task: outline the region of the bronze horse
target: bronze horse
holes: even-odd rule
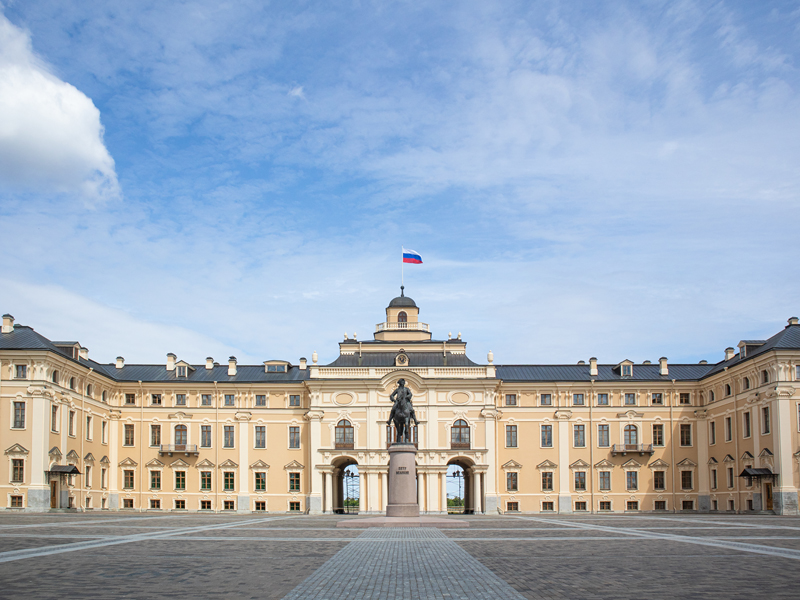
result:
[[[411,426],[410,424],[413,419],[414,424],[418,426],[418,423],[413,406],[411,401],[412,393],[409,388],[405,387],[405,379],[399,379],[397,387],[390,396],[393,404],[387,425],[393,422],[396,433],[395,443],[412,443]]]

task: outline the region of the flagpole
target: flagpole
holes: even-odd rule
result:
[[[404,287],[404,267],[403,252],[403,248],[401,245],[401,288]]]

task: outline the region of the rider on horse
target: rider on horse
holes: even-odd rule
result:
[[[413,395],[409,388],[405,387],[405,379],[400,379],[396,388],[389,397],[393,404],[387,424],[394,422],[396,431],[396,442],[404,441],[409,442],[411,437],[410,422],[412,418],[416,426],[418,423],[411,399]]]

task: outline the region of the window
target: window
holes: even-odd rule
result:
[[[552,398],[551,394],[547,393],[545,394],[541,394],[540,401],[540,405],[545,406],[551,406],[552,404]]]
[[[638,511],[639,509],[639,505],[638,501],[627,501],[626,505],[626,509],[629,511]]]
[[[266,448],[266,426],[255,426],[255,448],[260,449]]]
[[[712,445],[716,444],[716,423],[712,420],[709,424],[709,439],[710,445]]]
[[[573,393],[573,405],[580,406],[584,405],[584,394],[575,393],[574,395]]]
[[[134,424],[124,424],[124,435],[123,446],[134,446]]]
[[[11,481],[14,482],[20,483],[24,481],[24,459],[12,459],[12,477]]]
[[[712,503],[712,511],[718,511],[718,500],[713,500]]]
[[[624,443],[627,445],[638,445],[638,429],[635,425],[629,424],[624,427]]]
[[[186,401],[186,394],[176,394],[176,405],[179,406],[185,406],[187,402]]]
[[[13,424],[13,428],[18,429],[23,429],[25,426],[25,402],[19,402],[15,401],[13,404],[14,411]]]
[[[609,404],[608,394],[606,393],[599,393],[597,397],[598,401],[597,402],[598,405],[602,405],[604,406]]]
[[[15,379],[27,379],[27,365],[15,365]]]
[[[732,390],[730,384],[725,384],[724,388],[725,394],[726,397],[732,395]]]
[[[223,429],[224,436],[223,443],[223,448],[234,448],[234,426],[230,425],[226,425]]]
[[[800,365],[798,365],[794,368],[796,369],[795,374],[795,380],[800,381]],[[749,388],[749,380],[747,380],[748,386],[748,390]]]
[[[726,417],[724,421],[725,425],[725,441],[729,443],[732,439],[732,417]]]
[[[507,501],[507,509],[506,507],[507,512],[518,512],[519,510],[519,503],[517,502],[513,502],[509,501],[508,503]]]
[[[59,382],[59,370],[58,372],[57,370],[53,372],[51,379],[53,383],[58,384]]]
[[[262,512],[266,511],[266,502],[264,501],[256,501],[255,504],[255,511],[258,512]]]
[[[108,398],[108,394],[107,391],[104,390],[102,393],[101,397],[103,402],[106,403],[107,403]]]
[[[747,438],[751,437],[751,414],[749,411],[743,413],[743,437]]]
[[[256,395],[255,400],[255,405],[263,407],[266,406],[266,395]]]
[[[296,491],[300,492],[300,473],[289,473],[289,491],[291,492]]]
[[[162,399],[161,394],[152,394],[151,397],[151,405],[156,405],[160,406],[162,403]]]
[[[586,491],[586,473],[583,471],[576,471],[574,474],[574,483],[576,491]]]
[[[581,424],[577,424],[573,426],[573,435],[574,447],[578,448],[581,447],[585,447],[585,425]]]
[[[201,485],[201,491],[210,491],[212,488],[212,475],[211,471],[201,471],[200,475]]]
[[[161,471],[150,471],[150,489],[157,490],[161,489]]]
[[[542,491],[553,491],[553,472],[542,472],[541,476],[542,480]]]
[[[132,509],[134,508],[133,499],[123,499],[123,508],[126,509]]]
[[[681,471],[681,485],[683,490],[691,490],[693,487],[693,475],[692,471]]]
[[[661,393],[654,393],[652,394],[651,395],[651,404],[656,405],[663,405],[663,394]]]
[[[227,500],[223,502],[223,509],[226,510],[235,510],[235,501],[229,500]]]
[[[289,503],[289,508],[290,512],[300,512],[300,502],[298,501],[292,501],[290,502]]]
[[[201,447],[211,448],[211,425],[201,425]]]
[[[610,447],[609,425],[607,424],[598,424],[598,447]]]
[[[188,434],[187,426],[181,424],[175,426],[174,431],[174,439],[176,447],[176,451],[178,446],[184,446],[187,444]]]
[[[717,469],[712,469],[711,472],[711,488],[712,490],[716,490],[718,486],[718,480]]]
[[[286,372],[286,365],[268,365],[267,368],[267,372]]]
[[[91,485],[91,466],[87,465],[86,467],[85,465],[85,487],[90,489]]]
[[[135,405],[136,401],[135,400],[135,394],[130,393],[126,393],[125,396],[125,404],[128,405]]]
[[[101,488],[105,489],[107,486],[107,469],[105,468],[101,468]]]
[[[599,510],[604,511],[610,511],[611,509],[611,502],[609,501],[600,501],[599,506]]]
[[[300,426],[289,426],[289,449],[300,449]]]
[[[75,418],[76,414],[75,411],[70,411],[68,418],[68,435],[74,437],[75,435]]]
[[[201,397],[201,406],[211,406],[212,404],[212,398],[211,394],[202,394]]]
[[[751,386],[750,380],[749,377],[744,377],[743,380],[743,387],[745,390],[749,390]],[[800,367],[797,368],[800,369]],[[795,378],[798,379],[798,377]]]
[[[712,404],[715,400],[715,394],[713,390],[709,391],[709,402],[712,402]]]
[[[124,482],[124,489],[134,489],[134,470],[124,470],[123,472],[124,478],[123,476]]]
[[[506,425],[506,446],[510,448],[517,448],[517,425]]]
[[[544,501],[546,502],[542,502],[542,511],[548,511],[550,512],[554,511],[554,502],[550,501]]]
[[[622,370],[621,368],[622,376],[625,377],[631,377],[632,375],[632,365],[626,364],[627,365],[622,365]]]
[[[93,436],[92,427],[92,416],[87,416],[86,419],[86,429],[85,436],[87,441],[91,441]]]
[[[187,377],[187,372],[188,370],[186,366],[182,365],[176,367],[176,376],[179,377]]]
[[[766,384],[769,383],[769,374],[767,370],[762,370],[761,376],[762,382],[762,384]]]
[[[605,491],[611,490],[611,471],[601,471],[598,473],[599,479],[599,489]]]
[[[335,428],[335,448],[353,449],[354,445],[354,428],[349,420],[343,419],[338,422]]]
[[[683,500],[682,503],[682,510],[694,510],[694,501],[690,500]]]
[[[186,501],[181,499],[180,501],[176,499],[175,502],[175,509],[178,510],[185,510],[186,506]]]
[[[662,500],[656,500],[654,506],[655,510],[667,510],[667,508],[666,501]]]
[[[22,508],[23,506],[23,496],[19,495],[12,495],[10,499],[11,501],[10,507],[13,508]]]
[[[225,394],[224,397],[224,405],[227,406],[234,406],[235,404],[235,395],[233,394]]]
[[[553,446],[552,425],[546,424],[541,425],[541,447],[546,448],[552,448]]]
[[[255,491],[266,491],[266,473],[262,472],[255,472]]]
[[[101,421],[101,443],[106,444],[108,443],[108,423],[105,421]]]
[[[54,405],[51,408],[51,432],[58,432],[58,406]]]
[[[455,448],[462,449],[470,447],[470,430],[469,426],[465,420],[460,419],[455,421],[451,429],[451,448]]]
[[[626,486],[627,490],[638,490],[638,472],[632,471],[627,471],[626,474]]]
[[[691,394],[687,392],[681,392],[679,395],[679,404],[682,405],[691,405]]]
[[[211,510],[211,501],[209,500],[201,500],[200,503],[200,509],[203,510]]]
[[[728,510],[731,511],[735,511],[735,501],[732,499],[731,498],[728,502]]]
[[[290,395],[289,398],[289,406],[292,407],[299,407],[300,405],[300,395]]]
[[[770,425],[771,425],[770,420],[770,409],[768,406],[762,407],[762,434],[769,434],[771,430]]]
[[[506,487],[507,491],[518,491],[518,473],[514,472],[506,473]]]
[[[175,490],[186,490],[186,471],[175,471]]]
[[[223,475],[224,490],[231,491],[235,489],[235,473],[231,471],[225,471]]]
[[[666,481],[665,475],[665,471],[654,471],[653,473],[654,489],[657,490],[662,491],[666,489],[665,481]]]
[[[517,398],[516,394],[506,394],[505,397],[505,405],[508,406],[516,406],[517,404]]]
[[[150,446],[153,447],[160,446],[161,442],[161,425],[151,425],[150,430],[151,428],[151,435]]]
[[[71,390],[75,390],[76,388],[76,381],[74,377],[71,377],[69,381],[69,387]]]
[[[653,440],[653,446],[664,446],[664,424],[655,424],[652,426]]]
[[[88,384],[86,387],[86,395],[91,397],[92,396],[93,388],[91,384]]]
[[[734,486],[734,471],[733,467],[728,467],[727,470],[727,484],[728,488],[733,488]]]
[[[691,424],[680,424],[680,445],[684,447],[692,445],[692,428]]]
[[[627,405],[636,405],[636,394],[634,393],[625,393],[624,398],[624,404]]]

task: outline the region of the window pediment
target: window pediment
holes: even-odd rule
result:
[[[220,468],[238,468],[238,464],[233,461],[229,459],[226,460],[220,464]]]
[[[89,462],[95,462],[95,459],[92,453],[90,451],[89,454],[88,452],[84,458],[84,461]]]
[[[26,455],[30,452],[18,443],[15,443],[5,451],[5,455]]]
[[[157,459],[153,459],[148,462],[147,462],[145,466],[150,467],[163,467],[166,465]]]
[[[129,457],[124,458],[119,464],[120,467],[124,467],[129,466],[134,467],[138,466],[138,463]]]
[[[615,466],[612,462],[607,459],[603,459],[593,466],[597,469],[613,469]]]
[[[216,467],[214,463],[207,459],[203,459],[203,460],[196,464],[196,468],[211,468]]]
[[[669,463],[668,463],[661,459],[657,459],[647,466],[651,469],[664,469],[669,468]]]
[[[556,464],[549,460],[545,460],[537,465],[536,469],[546,469],[550,470],[558,468]]]
[[[251,470],[252,469],[269,469],[269,465],[262,460],[260,460],[260,459],[250,465]]]
[[[67,455],[67,459],[72,460],[80,460],[79,456],[75,450],[71,450]]]
[[[300,470],[304,469],[304,466],[297,461],[295,460],[294,460],[284,466],[285,471],[286,470]]]
[[[503,470],[504,469],[521,469],[522,465],[519,463],[513,460],[509,460],[508,462],[502,465]]]

